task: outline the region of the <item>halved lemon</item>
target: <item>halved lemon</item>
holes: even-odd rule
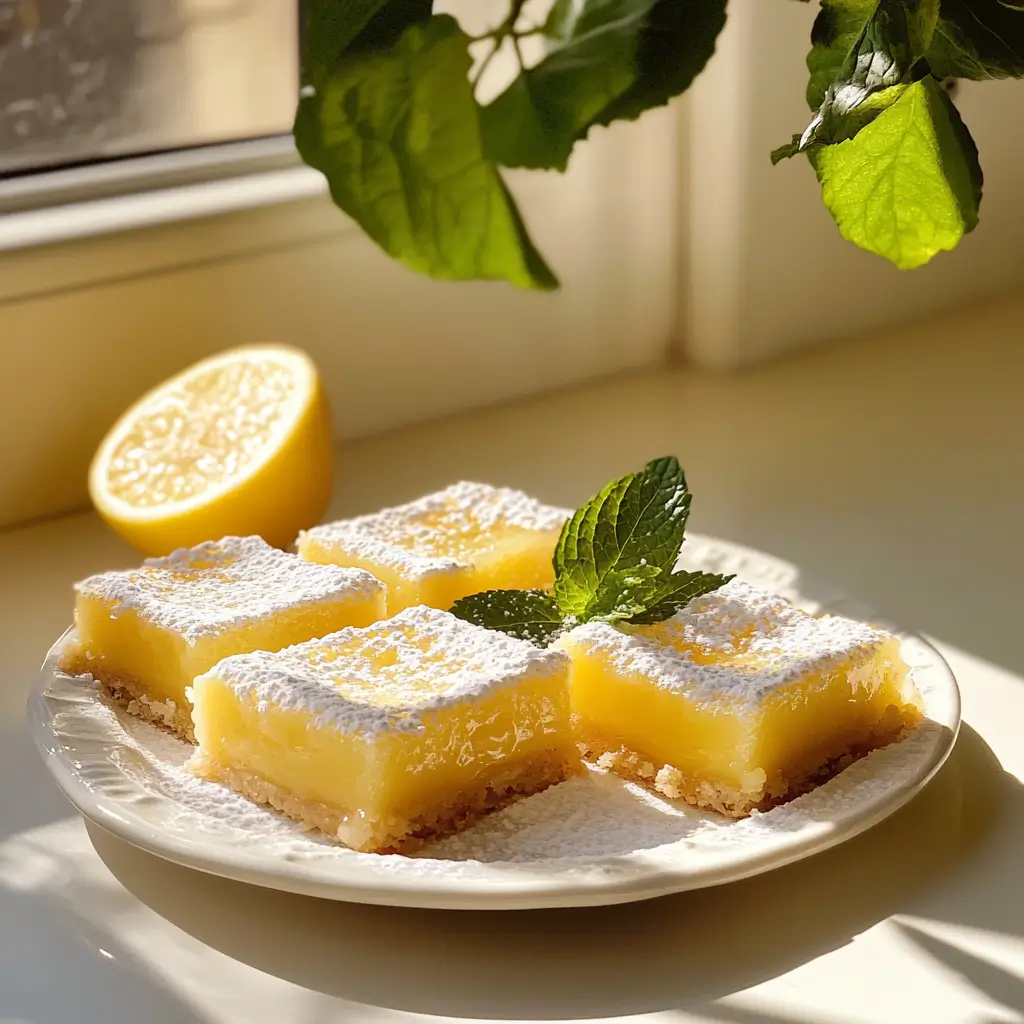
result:
[[[111,526],[141,552],[153,556],[227,535],[259,535],[278,548],[292,544],[298,532],[320,521],[332,492],[332,428],[328,404],[315,365],[302,351],[284,346],[259,345],[230,350],[199,362],[147,393],[122,415],[102,441],[89,470],[89,492],[98,511]]]

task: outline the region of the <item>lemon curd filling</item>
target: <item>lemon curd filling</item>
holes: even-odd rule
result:
[[[195,680],[192,693],[197,750],[189,765],[197,776],[224,782],[253,799],[264,802],[358,850],[375,852],[408,847],[411,842],[459,829],[483,813],[558,782],[579,769],[580,759],[571,734],[567,655],[466,623],[443,611],[419,605],[366,628],[351,628],[273,653],[263,652],[229,657]]]
[[[464,481],[417,501],[371,514],[316,527],[299,535],[297,549],[302,559],[366,569],[387,585],[388,614],[419,603],[446,610],[459,598],[490,589],[549,588],[553,582],[552,556],[561,527],[570,512],[542,504],[519,491]]]
[[[572,706],[581,747],[596,763],[675,798],[737,817],[786,801],[827,778],[855,758],[896,739],[919,719],[921,703],[902,659],[898,638],[840,616],[813,617],[775,596],[764,594],[736,580],[656,625],[633,627],[591,623],[567,633],[556,645],[572,655]]]
[[[311,564],[269,546],[259,537],[229,537],[145,561],[139,569],[102,573],[76,584],[75,635],[59,661],[61,669],[72,674],[90,673],[133,713],[168,726],[184,738],[192,738],[192,724],[186,690],[194,678],[228,655],[263,649],[273,650],[350,626],[368,624],[384,615],[384,586],[367,572]]]

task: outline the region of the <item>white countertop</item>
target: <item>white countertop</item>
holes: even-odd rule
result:
[[[364,512],[467,476],[520,486],[547,500],[572,505],[612,477],[662,453],[679,454],[695,493],[693,528],[771,551],[865,599],[935,639],[961,681],[965,727],[950,762],[933,784],[907,808],[865,836],[801,864],[722,888],[603,910],[504,913],[439,913],[341,905],[246,887],[172,866],[84,826],[55,788],[24,732],[24,696],[44,652],[69,622],[73,579],[137,559],[91,515],[65,517],[0,535],[0,1024],[318,1024],[435,1019],[557,1020],[619,1018],[714,1024],[895,1024],[1024,1021],[1024,648],[1019,639],[1024,608],[1024,336],[1024,302],[1010,301],[862,343],[811,353],[730,379],[666,370],[355,443],[341,453],[336,513]]]

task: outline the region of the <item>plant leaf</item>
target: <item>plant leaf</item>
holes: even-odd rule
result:
[[[810,74],[806,95],[808,106],[814,111],[819,110],[824,102],[829,87],[840,75],[844,62],[862,34],[877,5],[878,0],[821,0],[820,9],[812,28],[811,37],[812,47],[805,60]]]
[[[823,188],[823,198],[845,238],[870,251],[886,257],[902,269],[912,269],[925,263],[941,250],[952,248],[976,226],[983,182],[975,145],[946,92],[930,77],[908,87],[900,99],[851,140],[817,149],[812,156]]]
[[[303,51],[302,58],[303,82],[313,85],[322,79],[350,47],[363,50],[379,48],[396,40],[408,25],[429,18],[432,0],[305,0],[302,6]]]
[[[481,112],[485,152],[503,166],[565,169],[576,139],[588,130],[595,117],[633,82],[636,49],[652,0],[585,0],[577,12],[576,5],[563,4],[553,9],[545,30],[553,44],[548,55],[532,68],[522,70],[509,87]]]
[[[771,151],[770,158],[773,165],[779,164],[782,160],[792,158],[801,152],[801,135],[794,134],[790,143],[787,143]]]
[[[934,75],[939,78],[952,77],[980,80],[1024,77],[1024,7],[994,0],[942,0],[941,17],[927,56]]]
[[[551,593],[539,590],[496,590],[476,594],[456,601],[450,611],[459,618],[485,628],[498,630],[545,647],[563,627],[563,619]]]
[[[611,570],[602,579],[597,589],[590,597],[583,612],[582,621],[600,620],[610,622],[629,619],[643,612],[655,599],[658,580],[664,575],[662,570],[653,566],[639,566],[631,569]]]
[[[653,624],[669,618],[696,598],[719,589],[734,578],[734,576],[699,572],[676,572],[667,577],[659,586],[654,603],[628,620],[633,624]]]
[[[797,150],[804,150],[816,143],[833,144],[853,137],[883,111],[897,101],[907,86],[927,74],[928,66],[922,59],[930,43],[938,18],[938,0],[878,0],[831,79],[827,82],[822,100],[814,117],[801,136]],[[816,90],[826,81],[822,64],[816,75],[812,70],[812,84]],[[773,162],[794,153],[790,147],[782,147],[773,154]],[[839,44],[834,41],[829,44],[818,41],[814,47],[829,46],[830,60]],[[847,28],[854,23],[850,14],[843,23]],[[863,12],[858,1],[854,6],[858,13]],[[807,64],[812,67],[813,48]]]
[[[726,22],[726,0],[655,0],[637,47],[635,80],[631,87],[613,101],[595,121],[605,126],[616,120],[634,120],[647,110],[667,104],[674,97],[686,91],[714,53],[717,39]]]
[[[554,555],[555,579],[553,595],[563,615],[585,621],[594,618],[626,618],[638,612],[658,575],[671,573],[680,550],[692,500],[682,468],[674,457],[666,457],[648,462],[643,471],[615,480],[575,512],[562,529]]]
[[[544,28],[550,51],[536,66],[522,71],[509,87],[481,112],[486,154],[503,166],[565,169],[574,145],[595,124],[606,125],[617,119],[633,119],[685,90],[713,52],[715,40],[724,22],[724,0],[582,0],[582,4],[560,0],[552,9]]]
[[[505,279],[523,288],[554,288],[558,282],[532,244],[512,200],[494,165],[483,156],[477,107],[469,80],[469,39],[451,16],[438,16],[407,26],[394,44],[383,50],[351,51],[342,56],[311,94],[301,98],[295,128],[296,142],[304,161],[325,173],[335,203],[356,220],[383,249],[413,269],[443,279]]]

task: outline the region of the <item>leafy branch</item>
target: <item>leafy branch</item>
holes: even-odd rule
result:
[[[510,0],[506,15],[487,31],[472,37],[452,17],[433,13],[432,0],[306,0],[302,90],[294,130],[300,156],[326,176],[332,197],[386,252],[418,271],[443,279],[500,279],[533,290],[556,288],[558,281],[535,247],[501,173],[501,168],[566,169],[575,147],[594,127],[632,119],[684,92],[711,57],[725,18],[725,0],[554,0],[543,23],[521,26],[527,0]],[[804,153],[817,173],[825,202],[844,237],[908,270],[955,246],[977,223],[983,179],[974,142],[941,83],[945,78],[1024,78],[1024,4],[1015,0],[821,0],[807,60],[810,122],[772,155],[773,162]],[[477,99],[477,86],[499,52],[510,42],[519,66],[505,89],[486,106]],[[533,65],[525,59],[521,41],[539,36],[544,53]],[[490,44],[474,73],[470,45]]]

